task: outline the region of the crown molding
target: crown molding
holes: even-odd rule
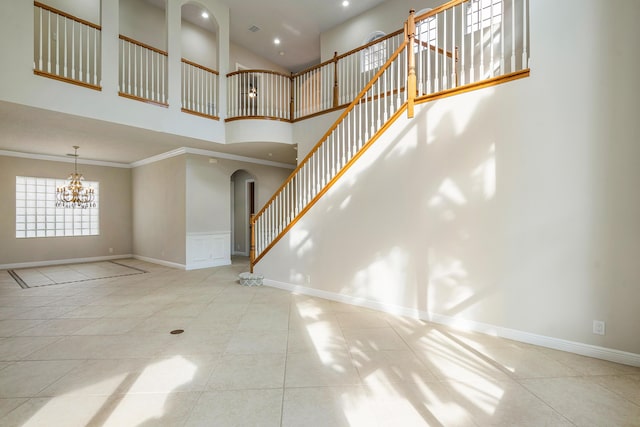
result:
[[[141,166],[164,160],[169,158],[186,154],[191,154],[218,158],[219,159],[224,159],[244,162],[293,170],[297,167],[294,165],[278,162],[258,159],[242,156],[208,150],[185,147],[181,147],[181,148],[164,153],[131,163],[130,166],[135,168]]]
[[[0,156],[24,158],[34,160],[40,160],[70,163],[74,163],[76,159],[72,157],[47,155],[1,150],[0,151]],[[101,161],[78,158],[77,161],[78,164],[122,168],[131,168],[131,164],[113,162]]]

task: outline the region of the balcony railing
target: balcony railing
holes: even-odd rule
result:
[[[215,119],[225,112],[227,120],[252,118],[296,121],[347,106],[403,41],[403,31],[397,31],[378,40],[340,55],[336,53],[332,59],[298,73],[289,75],[267,70],[244,70],[227,74],[227,94],[219,94],[219,72],[183,59],[181,67],[181,111]],[[455,0],[415,18],[412,42],[416,96],[422,97],[528,68],[528,29],[527,2],[522,0],[485,0],[486,6],[474,8],[470,0]],[[34,73],[98,89],[101,81],[101,27],[40,3],[34,2]],[[168,53],[121,35],[119,42],[119,95],[164,106],[168,106]],[[227,96],[227,109],[223,112],[218,110],[219,96]],[[398,90],[405,90],[404,84]]]
[[[119,94],[122,96],[166,106],[167,102],[167,53],[161,50],[124,36],[119,35],[120,42],[119,47],[120,61]]]
[[[238,118],[259,118],[289,121],[291,114],[291,76],[272,71],[262,70],[243,70],[227,74],[227,119],[232,120]]]
[[[182,58],[182,111],[218,120],[217,99],[218,101],[218,72],[209,68],[203,66]]]
[[[40,75],[95,89],[100,90],[101,74],[101,27],[96,24],[86,21],[38,2],[34,2],[34,73]]]

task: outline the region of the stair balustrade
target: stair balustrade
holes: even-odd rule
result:
[[[412,10],[405,25],[403,43],[373,76],[330,129],[313,148],[283,185],[256,215],[251,218],[251,270],[266,254],[364,152],[406,108],[409,119],[413,117],[414,104],[529,76],[528,27],[528,0],[454,0],[417,17]],[[327,106],[328,89],[311,85],[311,95],[306,98],[309,105]],[[305,103],[295,106],[300,115],[310,113]],[[361,64],[359,69],[352,63],[351,67],[361,74],[369,66]],[[325,82],[331,80],[321,74],[316,81]],[[309,72],[322,73],[323,67],[316,67]],[[334,79],[334,104],[337,90]]]

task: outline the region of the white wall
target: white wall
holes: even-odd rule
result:
[[[548,337],[554,342],[577,342],[640,355],[639,264],[636,259],[640,249],[640,194],[636,188],[640,178],[637,112],[640,108],[640,84],[634,73],[640,65],[640,55],[634,44],[640,33],[633,17],[640,13],[640,4],[634,0],[618,1],[614,8],[604,2],[538,0],[530,3],[532,73],[530,78],[420,106],[414,120],[401,119],[255,268],[273,281],[364,300],[385,307],[450,322],[465,322],[483,330],[515,331],[515,337]],[[592,320],[606,320],[606,336],[592,335]]]

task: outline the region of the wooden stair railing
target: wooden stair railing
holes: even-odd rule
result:
[[[406,110],[409,118],[413,117],[413,105],[508,82],[529,76],[528,28],[528,0],[502,0],[500,14],[495,16],[493,5],[488,19],[485,15],[467,16],[470,27],[460,26],[470,0],[453,0],[418,17],[412,10],[404,27],[404,41],[349,105],[281,187],[257,214],[251,218],[251,246],[250,253],[251,269],[339,179],[397,118]],[[435,25],[437,30],[431,39],[431,29]],[[511,53],[510,64],[506,59]]]
[[[406,108],[407,91],[405,87],[407,70],[407,55],[409,42],[406,36],[402,44],[378,70],[373,77],[309,153],[287,180],[266,204],[251,220],[251,269],[286,233],[337,181]]]

